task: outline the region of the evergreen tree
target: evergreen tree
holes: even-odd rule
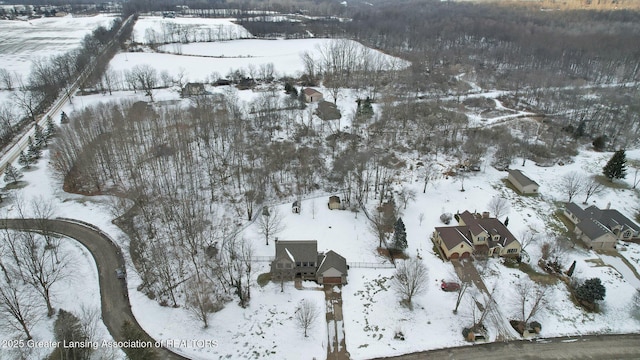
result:
[[[606,294],[606,288],[602,284],[600,278],[592,278],[585,281],[582,285],[578,286],[575,290],[576,297],[580,300],[587,301],[585,302],[593,303],[598,300],[603,300]]]
[[[60,123],[63,124],[69,123],[69,119],[67,114],[63,111],[61,114],[61,116]]]
[[[404,224],[401,218],[398,218],[394,225],[394,234],[393,249],[400,251],[404,251],[407,247],[406,229]]]
[[[606,144],[606,136],[604,135],[602,135],[597,137],[593,140],[592,144],[595,150],[600,151],[602,151],[604,148]]]
[[[41,149],[39,145],[33,141],[31,137],[30,137],[28,141],[28,148],[27,152],[28,156],[35,160],[35,159],[39,159],[41,156]]]
[[[48,117],[45,130],[45,135],[47,139],[52,137],[55,133],[56,130],[55,125],[51,117]]]
[[[87,335],[83,330],[83,328],[79,318],[71,313],[60,309],[56,320],[54,324],[54,334],[57,341],[68,343],[74,341],[85,342],[89,340]],[[57,347],[50,359],[89,359],[92,351],[92,347]]]
[[[34,139],[35,145],[39,147],[46,146],[46,140],[45,135],[41,126],[37,124],[36,124],[34,128]]]
[[[31,164],[33,163],[33,159],[26,153],[23,151],[22,151],[19,156],[18,161],[19,164],[24,167],[28,169],[29,169]]]
[[[626,155],[625,150],[617,150],[612,157],[603,169],[603,173],[609,180],[613,181],[613,179],[622,179],[626,177]]]
[[[5,175],[5,182],[10,183],[17,183],[19,179],[23,177],[23,174],[16,168],[12,165],[8,164],[6,168],[4,173]]]

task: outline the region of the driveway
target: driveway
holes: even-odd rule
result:
[[[145,341],[154,341],[137,322],[131,311],[125,279],[118,279],[116,275],[116,268],[124,268],[125,263],[119,248],[105,235],[97,229],[68,220],[8,219],[0,219],[0,228],[27,231],[46,231],[66,236],[75,240],[87,248],[95,260],[98,272],[102,309],[102,318],[108,330],[115,341],[127,341],[122,332],[122,328],[125,321],[131,323],[143,335]],[[166,348],[155,349],[157,359],[188,359],[170,351]]]
[[[341,291],[334,291],[334,286],[329,285],[325,285],[324,288],[326,305],[327,309],[326,317],[328,332],[327,360],[345,360],[349,359],[349,353],[347,352],[345,339],[343,315],[342,312],[342,304]],[[339,286],[338,290],[342,290]]]

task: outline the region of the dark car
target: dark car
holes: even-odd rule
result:
[[[459,291],[460,289],[460,284],[459,284],[455,282],[448,282],[442,281],[441,285],[441,289],[444,291],[451,292]]]
[[[115,271],[118,279],[124,279],[126,278],[126,274],[124,270],[120,268],[119,268]]]

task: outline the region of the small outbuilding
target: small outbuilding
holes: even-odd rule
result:
[[[534,181],[525,175],[519,170],[508,170],[508,176],[507,180],[523,195],[538,194],[539,184]]]
[[[206,92],[204,84],[200,83],[187,83],[183,88],[181,93],[182,97],[187,97],[200,95],[204,95]]]
[[[323,94],[315,89],[311,88],[306,88],[303,90],[305,101],[308,102],[317,102],[323,100]]]
[[[297,200],[293,202],[292,207],[292,213],[299,214],[301,210],[300,204],[301,203]]]
[[[337,209],[341,209],[341,201],[339,197],[334,195],[335,196],[330,196],[328,204],[329,209],[332,210]]]

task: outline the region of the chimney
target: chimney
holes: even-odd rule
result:
[[[609,208],[610,210],[611,204],[611,202],[608,202],[606,206],[607,211]]]
[[[486,211],[482,213],[482,218],[486,219],[490,217],[490,212]]]

